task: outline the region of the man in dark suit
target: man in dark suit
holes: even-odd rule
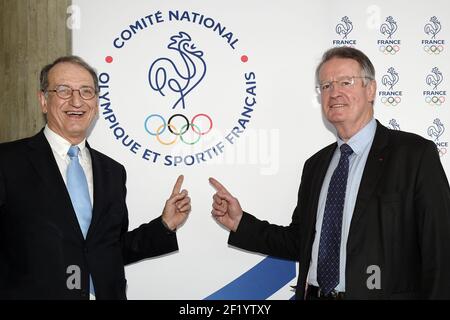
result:
[[[126,299],[126,284],[124,265],[143,259],[168,253],[178,249],[175,231],[186,219],[191,209],[190,200],[186,190],[180,191],[184,176],[179,177],[160,217],[129,232],[126,201],[126,172],[122,165],[90,147],[86,141],[87,130],[98,112],[98,80],[95,71],[79,57],[69,56],[60,58],[41,69],[41,79],[40,105],[47,118],[47,126],[33,137],[0,145],[0,299]]]
[[[434,143],[414,134],[387,129],[373,118],[373,105],[376,94],[375,69],[365,54],[354,48],[343,47],[327,50],[316,70],[316,78],[324,116],[336,129],[337,141],[321,150],[305,162],[299,190],[297,206],[293,213],[291,225],[283,227],[271,224],[242,211],[240,204],[216,179],[209,179],[217,191],[213,198],[212,213],[216,220],[230,230],[229,244],[252,251],[300,262],[296,290],[296,299],[450,299],[450,189]]]

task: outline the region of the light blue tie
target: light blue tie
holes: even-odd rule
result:
[[[68,154],[70,161],[67,171],[67,187],[77,218],[80,228],[85,239],[91,222],[92,214],[92,206],[90,198],[87,180],[79,161],[78,155],[80,150],[77,146],[71,146],[69,149]],[[94,289],[91,276],[90,277],[90,292],[94,295]]]
[[[83,170],[79,162],[78,156],[80,149],[76,146],[71,146],[68,152],[71,161],[70,162],[67,171],[67,186],[74,209],[84,238],[86,238],[87,233],[91,222],[92,210],[87,180]]]

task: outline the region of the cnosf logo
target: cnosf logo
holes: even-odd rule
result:
[[[385,20],[385,22],[381,24],[380,29],[380,33],[386,37],[386,39],[377,39],[378,50],[386,55],[394,55],[400,51],[401,47],[401,40],[393,38],[393,36],[396,32],[398,28],[397,22],[392,16],[388,16]]]
[[[394,67],[389,67],[386,74],[382,75],[381,81],[382,85],[388,90],[379,90],[379,96],[381,97],[381,101],[384,105],[389,106],[396,106],[401,103],[402,91],[400,90],[394,90],[394,86],[398,83],[400,78],[399,74]]]
[[[354,27],[352,22],[348,16],[345,16],[340,19],[340,22],[336,24],[335,29],[335,33],[343,38],[341,39],[334,39],[333,42],[333,46],[349,46],[353,47],[356,46],[356,40],[352,39],[348,39],[348,35],[352,32]]]
[[[444,51],[445,47],[445,40],[441,39],[436,39],[436,37],[440,32],[442,28],[441,22],[436,16],[432,16],[429,20],[424,26],[424,33],[430,36],[430,39],[422,39],[423,50],[429,54],[433,54],[437,55]]]
[[[426,74],[425,81],[428,86],[427,90],[423,90],[423,95],[426,103],[431,106],[440,106],[445,103],[446,97],[446,91],[439,88],[444,79],[443,73],[439,69],[438,67],[433,67],[430,73]]]
[[[236,144],[246,132],[250,124],[256,105],[256,73],[246,50],[240,42],[236,32],[224,23],[204,13],[182,10],[156,11],[144,17],[130,18],[130,23],[112,37],[109,48],[104,48],[104,65],[99,76],[100,90],[100,111],[114,139],[128,151],[146,162],[171,167],[200,165],[218,160],[227,151],[232,153]]]

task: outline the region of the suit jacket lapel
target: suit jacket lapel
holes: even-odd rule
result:
[[[377,121],[377,127],[373,143],[367,159],[360,185],[354,211],[352,218],[349,233],[349,237],[353,233],[352,231],[357,225],[362,216],[364,215],[365,209],[374,192],[383,169],[383,165],[389,152],[388,145],[389,135],[389,131]]]
[[[65,217],[75,233],[80,237],[83,238],[82,233],[65,184],[60,172],[52,151],[50,146],[42,130],[38,134],[31,138],[28,144],[30,150],[27,154],[28,159],[46,186],[48,193],[52,198],[47,201],[53,201],[57,211]]]
[[[87,239],[95,228],[103,212],[105,212],[104,207],[106,203],[105,200],[105,190],[103,190],[107,184],[105,181],[105,174],[107,169],[103,164],[102,166],[101,160],[96,151],[91,148],[87,142],[86,146],[88,147],[91,157],[93,174],[93,182],[94,188],[93,193],[93,210],[91,224],[87,235]]]
[[[332,144],[325,149],[323,154],[318,160],[317,176],[314,179],[311,192],[314,197],[312,201],[313,205],[311,213],[316,219],[318,206],[319,199],[324,179],[331,161],[333,155],[337,146],[337,142]],[[314,219],[314,224],[316,220]]]
[[[322,155],[320,155],[316,161],[317,168],[312,168],[313,172],[316,173],[312,178],[311,191],[311,201],[312,205],[308,213],[308,238],[310,243],[308,244],[307,248],[309,248],[309,256],[311,251],[311,250],[314,239],[315,228],[317,217],[318,204],[323,182],[330,163],[335,150],[337,146],[337,143],[333,143],[327,147],[324,151]]]

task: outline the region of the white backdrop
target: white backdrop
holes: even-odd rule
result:
[[[68,24],[73,30],[73,53],[83,57],[97,69],[101,81],[100,115],[89,138],[90,144],[125,165],[128,175],[128,205],[131,229],[160,215],[178,174],[185,174],[184,188],[188,189],[192,200],[192,213],[186,224],[177,232],[180,252],[126,266],[129,299],[190,299],[219,298],[290,299],[293,294],[289,286],[295,284],[294,262],[264,260],[264,256],[227,247],[228,233],[210,217],[212,189],[207,180],[211,175],[222,182],[239,200],[244,209],[262,219],[283,225],[288,224],[294,208],[304,160],[336,139],[323,119],[314,86],[314,71],[322,53],[330,47],[345,44],[364,50],[376,67],[379,95],[375,107],[375,116],[384,124],[394,129],[394,120],[402,130],[411,131],[437,142],[446,173],[450,170],[448,148],[450,120],[446,93],[450,71],[448,48],[450,7],[447,1],[348,1],[344,2],[279,0],[275,1],[215,1],[73,0]],[[191,130],[184,135],[184,142],[163,126],[174,114],[183,114],[203,136]],[[171,121],[173,132],[183,131],[184,119],[179,115]],[[275,273],[269,268],[278,262],[284,267]],[[238,136],[230,134],[234,126],[241,128]],[[255,268],[263,260],[268,263]],[[151,135],[160,130],[161,136]],[[164,145],[176,139],[172,145]]]

